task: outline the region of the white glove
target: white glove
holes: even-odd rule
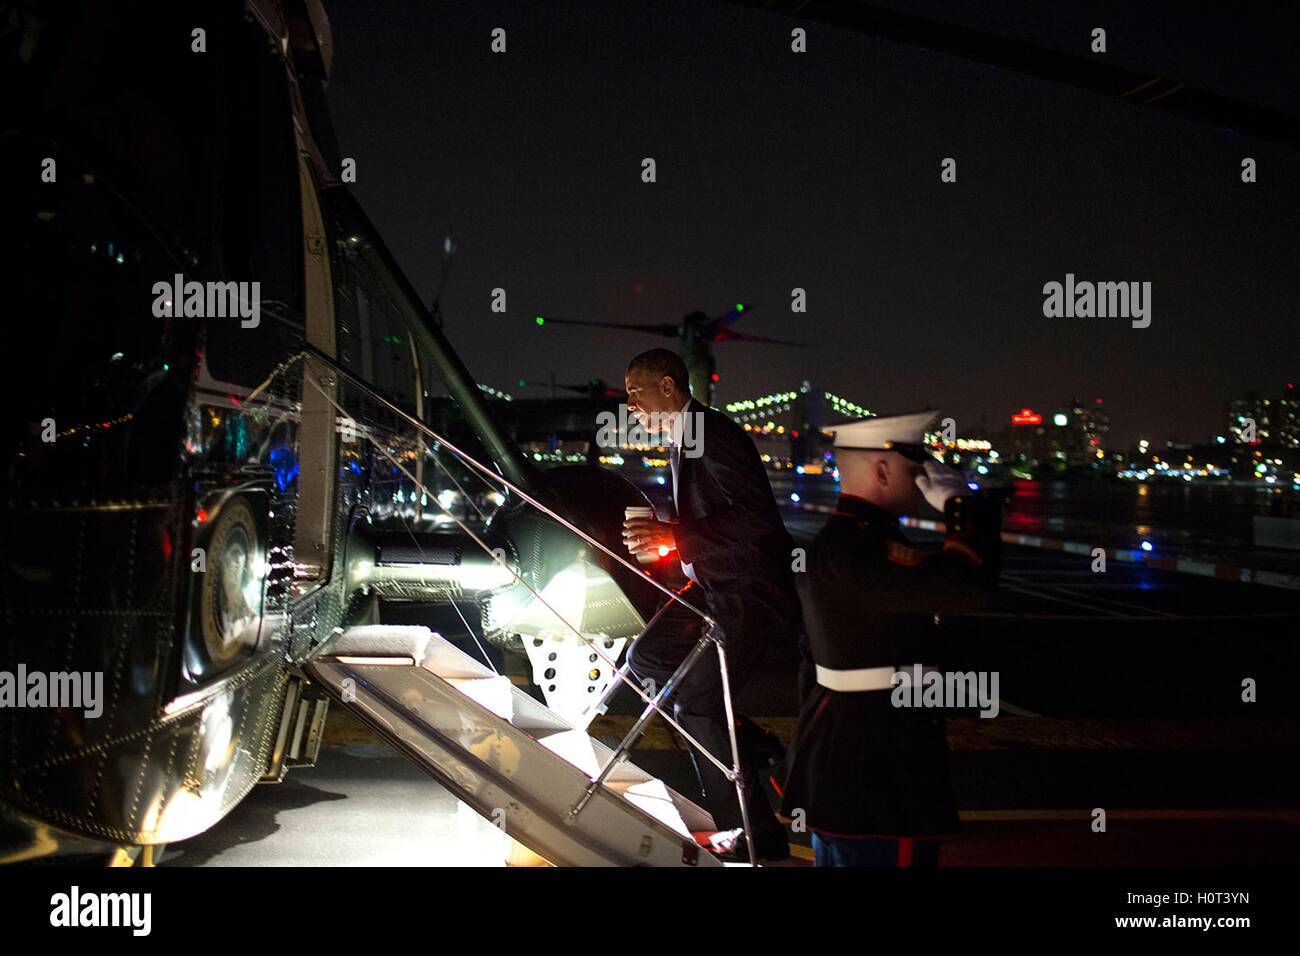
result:
[[[915,481],[926,501],[938,511],[943,512],[948,499],[955,496],[969,493],[970,489],[964,477],[959,471],[934,460],[928,460],[923,463],[924,472],[916,476]]]

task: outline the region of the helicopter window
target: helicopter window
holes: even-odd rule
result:
[[[486,480],[454,453],[436,441],[426,440],[423,450],[427,460],[424,475],[426,486],[438,500],[425,511],[436,525],[448,524],[451,515],[472,523],[487,517],[505,500],[498,485]],[[439,373],[437,363],[422,347],[418,353],[422,384],[423,419],[431,429],[480,463],[490,464],[492,460],[470,424],[459,403],[450,395]]]
[[[418,349],[418,363],[414,361],[412,343],[421,341],[414,333],[426,319],[423,307],[401,276],[353,198],[341,187],[323,189],[322,196],[330,237],[337,326],[336,346],[341,364],[407,410],[420,415],[428,426],[479,462],[492,463],[462,406],[452,395],[443,377],[445,371],[422,344]],[[421,501],[421,520],[449,521],[447,510],[474,521],[491,513],[503,500],[502,494],[440,443],[425,436],[419,443],[418,459],[426,487],[437,501]],[[357,402],[361,420],[391,428],[387,413],[361,400]]]
[[[401,314],[374,273],[359,244],[348,237],[340,237],[332,245],[332,263],[335,270],[337,341],[340,361],[347,368],[367,381],[383,395],[407,411],[414,412],[417,385],[410,335]]]
[[[376,379],[383,391],[398,404],[409,411],[415,412],[416,379],[409,332],[400,315],[385,298],[381,324],[377,323],[378,336],[374,342]]]

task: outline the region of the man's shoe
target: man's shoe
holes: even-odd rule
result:
[[[748,844],[741,828],[733,830],[694,834],[696,840],[717,858],[725,862],[746,863],[751,862],[748,850]],[[758,844],[757,862],[776,862],[787,859],[790,854],[787,840],[782,839],[778,842],[774,840]]]

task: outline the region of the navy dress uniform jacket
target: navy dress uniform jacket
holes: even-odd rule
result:
[[[980,608],[996,581],[1000,549],[998,505],[978,494],[949,499],[945,511],[949,530],[942,551],[930,553],[910,547],[893,515],[863,500],[845,496],[809,551],[807,572],[796,576],[810,650],[816,665],[841,671],[891,666],[906,668],[918,662],[919,632],[939,614]],[[818,685],[803,703],[783,796],[782,812],[790,817],[802,810],[809,828],[826,835],[846,837],[939,836],[959,829],[949,778],[948,756],[942,712],[892,706],[891,690],[837,691]]]

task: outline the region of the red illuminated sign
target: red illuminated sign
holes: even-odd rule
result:
[[[1025,425],[1040,425],[1042,422],[1042,416],[1028,408],[1022,408],[1019,412],[1011,416],[1012,424],[1016,426]]]

